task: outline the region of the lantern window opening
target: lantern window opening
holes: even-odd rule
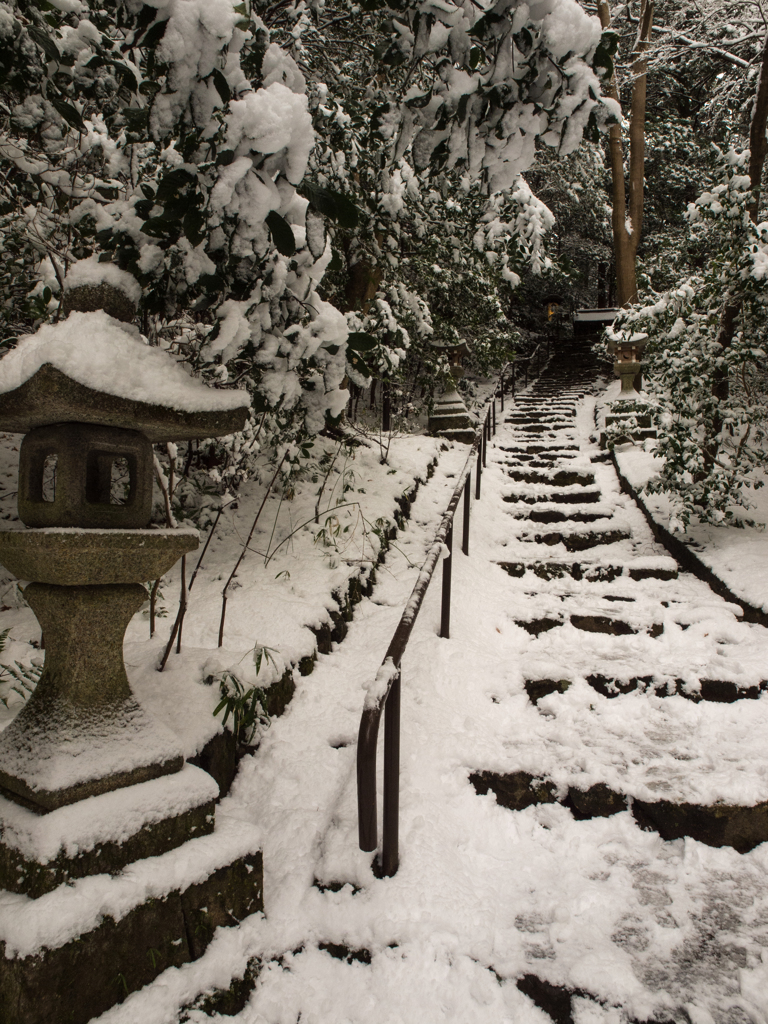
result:
[[[129,453],[121,455],[97,449],[88,451],[86,473],[86,501],[90,504],[120,506],[128,506],[132,504],[136,493],[137,460],[135,455]]]
[[[56,495],[56,481],[58,458],[58,454],[54,452],[45,455],[43,460],[40,478],[40,494],[38,500],[49,503],[54,503]]]

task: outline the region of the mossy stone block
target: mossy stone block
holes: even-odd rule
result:
[[[42,950],[38,955],[6,959],[4,944],[0,944],[0,995],[0,1019],[5,1024],[85,1024],[151,981],[169,967],[179,967],[201,956],[218,926],[231,926],[263,908],[263,874],[261,853],[251,853],[212,873],[205,881],[138,906],[119,921],[106,917],[98,927],[58,948]]]

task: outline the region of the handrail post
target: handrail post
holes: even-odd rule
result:
[[[384,764],[383,799],[382,873],[386,878],[396,874],[399,863],[399,786],[401,673],[399,669],[392,683],[385,705]]]
[[[500,376],[501,393],[500,396],[501,408],[501,412],[505,411],[504,410],[504,375],[503,372]]]
[[[476,470],[476,480],[475,499],[479,501],[481,494],[481,484],[482,462],[482,442],[478,448],[478,454]]]
[[[481,445],[482,449],[482,463],[484,469],[487,465],[486,459],[487,457],[487,438],[489,426],[488,416],[487,415],[485,420]]]
[[[382,431],[388,434],[391,430],[391,387],[389,381],[384,381],[382,385]]]
[[[469,555],[469,540],[470,518],[471,496],[470,492],[471,482],[471,473],[468,473],[464,490],[462,548],[464,555]]]
[[[450,638],[450,632],[451,577],[452,573],[452,555],[453,521],[448,528],[445,543],[449,553],[443,557],[442,585],[441,622],[439,634],[441,638]]]
[[[360,849],[369,852],[375,850],[378,842],[377,831],[376,759],[377,740],[379,724],[379,712],[367,708],[363,713],[360,725],[357,750],[357,779],[359,843]]]
[[[495,393],[493,397],[492,408],[492,433],[495,437],[496,431],[496,404]]]

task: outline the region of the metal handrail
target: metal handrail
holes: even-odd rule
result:
[[[390,876],[396,872],[399,861],[399,759],[400,737],[401,661],[429,585],[441,555],[447,546],[448,551],[443,562],[443,586],[440,637],[449,637],[453,519],[463,493],[464,503],[462,550],[466,556],[469,552],[469,517],[472,463],[476,456],[476,499],[480,498],[480,477],[486,458],[487,441],[496,430],[496,393],[500,388],[502,409],[504,396],[504,377],[508,363],[502,372],[491,396],[485,416],[477,430],[465,464],[429,550],[373,685],[367,695],[360,723],[357,752],[357,778],[359,847],[368,853],[378,847],[376,766],[378,733],[382,710],[385,718],[384,756],[383,823],[381,870],[383,875]]]

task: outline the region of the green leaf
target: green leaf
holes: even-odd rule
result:
[[[407,106],[414,109],[420,109],[426,107],[432,98],[432,89],[423,94],[415,96],[410,99],[405,101],[406,105]]]
[[[127,65],[119,61],[114,60],[109,62],[114,68],[121,80],[123,84],[127,86],[135,92],[139,89],[139,82],[134,71]],[[153,85],[156,83],[150,83]]]
[[[186,214],[183,221],[183,225],[184,233],[195,248],[205,239],[205,218],[201,211],[193,209]]]
[[[348,335],[347,342],[347,348],[359,353],[372,350],[378,345],[378,339],[374,336],[365,332],[353,332]]]
[[[52,105],[66,122],[72,127],[81,132],[86,132],[86,127],[81,115],[73,105],[50,94],[49,99]]]
[[[341,193],[322,187],[310,182],[303,182],[298,190],[309,202],[311,207],[328,218],[337,222],[343,228],[353,229],[358,225],[360,218],[360,212],[357,206],[346,196]]]
[[[501,16],[490,11],[478,20],[468,34],[472,37],[482,39],[492,35],[491,26],[503,20]]]
[[[231,97],[231,91],[228,83],[222,72],[217,68],[212,71],[212,77],[214,85],[224,105],[229,104]]]
[[[361,356],[352,355],[348,361],[356,372],[367,378],[372,376],[371,371]]]
[[[154,23],[142,37],[137,42],[139,46],[144,47],[154,48],[164,36],[167,24],[167,20],[163,20]]]
[[[138,109],[134,108],[123,108],[122,113],[129,131],[139,133],[147,130],[149,123],[149,108]]]
[[[60,62],[61,55],[57,45],[51,38],[35,26],[28,26],[28,32],[30,36],[38,46],[42,49],[49,60]]]
[[[266,218],[266,223],[270,231],[272,239],[276,247],[281,254],[288,257],[293,256],[295,252],[295,240],[292,228],[276,211],[271,210]]]

